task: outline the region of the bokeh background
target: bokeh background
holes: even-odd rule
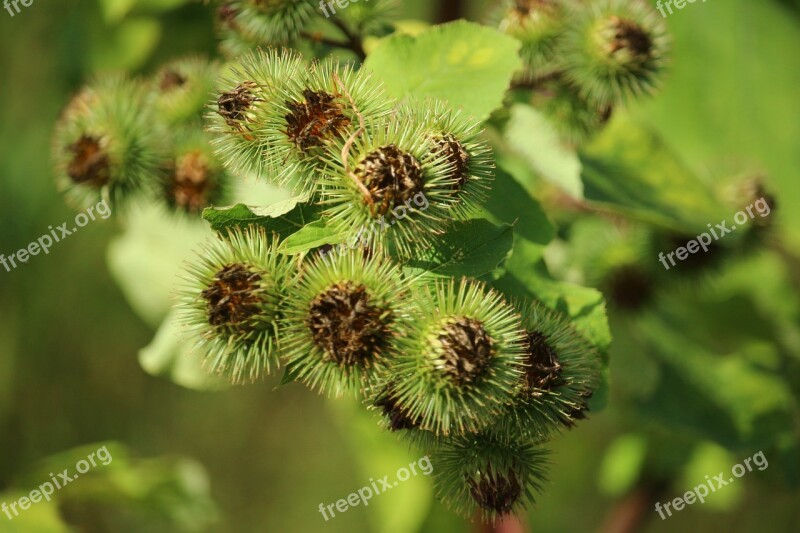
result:
[[[207,531],[234,532],[451,532],[476,530],[432,501],[426,479],[414,480],[376,499],[375,506],[354,508],[326,523],[317,511],[320,502],[330,503],[418,458],[377,433],[372,422],[355,418],[349,405],[333,405],[295,385],[278,388],[276,382],[212,393],[195,392],[143,372],[136,353],[153,340],[154,328],[133,312],[107,268],[107,245],[121,231],[114,219],[95,222],[11,273],[0,270],[0,492],[33,488],[22,483],[37,461],[76,447],[102,441],[117,441],[135,458],[187,457],[206,470],[182,481],[200,495],[207,480],[215,507],[203,506],[212,522],[171,515],[159,507],[172,496],[166,494],[157,506],[132,490],[129,502],[82,502],[63,509],[64,516],[80,531],[174,531],[177,523]],[[712,175],[742,168],[764,170],[775,185],[789,239],[800,243],[800,99],[800,2],[769,0],[712,0],[687,6],[667,20],[675,42],[673,65],[663,94],[633,109],[694,167]],[[13,18],[0,11],[0,253],[10,254],[72,216],[54,187],[49,158],[52,127],[62,107],[80,85],[98,70],[121,69],[148,74],[165,60],[191,52],[216,53],[210,8],[199,3],[161,0],[140,1],[123,19],[114,14],[127,3],[113,0],[37,1]],[[553,442],[553,478],[526,521],[532,532],[597,531],[625,500],[618,487],[625,485],[627,457],[636,455],[636,439],[618,440],[649,422],[630,415],[625,396],[615,395],[615,378],[636,380],[637,360],[611,353],[612,393],[608,408]],[[800,522],[800,492],[769,477],[774,470],[798,476],[798,463],[773,461],[767,471],[750,473],[715,504],[695,505],[662,523],[654,512],[646,531],[796,531]],[[437,1],[403,1],[404,17],[434,21],[441,15]],[[729,467],[744,458],[707,443],[706,453]],[[665,493],[662,502],[702,481],[702,470]],[[478,1],[465,3],[466,16],[479,20],[487,6]],[[15,527],[0,515],[0,532]]]

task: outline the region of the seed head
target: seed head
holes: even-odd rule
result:
[[[491,523],[500,516],[514,512],[524,504],[533,502],[535,492],[541,490],[548,466],[547,452],[538,446],[542,439],[521,439],[509,434],[500,434],[490,431],[482,431],[477,433],[443,439],[431,454],[431,460],[435,467],[433,473],[437,496],[443,503],[460,514],[471,518],[479,515],[483,522]]]
[[[150,82],[153,107],[159,122],[166,124],[171,135],[176,126],[190,127],[197,131],[196,122],[208,108],[208,97],[215,92],[216,84],[220,69],[220,63],[201,56],[192,55],[175,59],[166,64],[155,74]]]
[[[522,487],[515,473],[510,469],[504,474],[493,471],[491,465],[487,465],[486,469],[475,478],[467,479],[471,496],[480,507],[490,512],[502,515],[510,512],[522,493]]]
[[[322,146],[328,141],[334,138],[341,138],[349,128],[351,121],[343,112],[344,106],[338,97],[323,91],[314,91],[307,88],[303,90],[304,102],[286,101],[286,105],[290,112],[285,116],[286,122],[286,129],[285,133],[294,144],[303,152],[308,152],[311,148]]]
[[[216,17],[217,28],[222,41],[220,45],[224,54],[233,58],[256,48],[285,44],[297,36],[306,26],[314,14],[316,7],[314,3],[308,0],[225,0],[217,10]]]
[[[563,0],[514,0],[505,2],[505,7],[502,11],[502,17],[499,21],[499,29],[521,41],[522,45],[520,52],[526,68],[526,75],[537,78],[552,72],[557,66],[558,46],[566,19],[566,11]]]
[[[602,45],[605,46],[606,53],[609,58],[622,65],[627,65],[631,68],[642,65],[651,59],[651,55],[653,48],[653,40],[646,30],[631,19],[623,18],[616,16],[610,16],[606,23],[606,27],[600,32]]]
[[[419,160],[411,154],[400,149],[395,145],[391,144],[375,150],[366,155],[356,168],[355,172],[370,193],[375,214],[384,215],[391,209],[408,201],[416,194],[422,192],[424,185],[422,166]]]
[[[217,100],[218,112],[230,127],[243,132],[242,122],[248,121],[247,112],[255,102],[259,101],[254,92],[258,86],[256,82],[250,81],[246,81],[239,85],[231,91],[221,93]]]
[[[177,71],[173,69],[167,69],[162,73],[159,85],[160,90],[164,92],[168,92],[174,89],[182,87],[187,82],[186,78]]]
[[[277,239],[268,237],[264,229],[252,227],[232,230],[225,237],[213,241],[204,248],[196,261],[189,263],[180,292],[179,318],[211,372],[222,374],[234,383],[253,381],[263,377],[279,366],[278,353],[280,330],[278,323],[283,311],[281,305],[286,296],[286,290],[294,276],[293,265],[289,258],[277,252]]]
[[[405,333],[408,311],[404,302],[406,287],[395,264],[381,255],[365,257],[359,249],[310,259],[286,304],[287,308],[284,318],[286,341],[283,347],[290,371],[297,379],[320,393],[341,396],[383,386],[385,373],[396,356],[396,340]]]
[[[600,357],[597,349],[583,338],[566,317],[536,301],[520,305],[521,324],[525,331],[523,344],[525,359],[522,387],[512,403],[494,426],[493,431],[501,435],[514,435],[522,439],[542,439],[563,428],[565,418],[569,421],[577,406],[585,405],[585,400],[596,388],[600,381]]]
[[[65,194],[68,202],[77,208],[84,209],[102,199],[106,200],[118,215],[132,197],[152,197],[158,187],[160,171],[166,159],[164,144],[154,111],[152,95],[148,92],[149,86],[139,81],[120,76],[102,76],[86,87],[68,104],[55,128],[53,142],[56,181],[59,190]]]
[[[166,196],[168,204],[179,208],[189,213],[199,213],[209,205],[211,197],[216,191],[217,185],[214,181],[207,157],[199,149],[182,155],[175,164],[169,168],[167,173]]]
[[[453,281],[422,289],[413,299],[419,309],[411,322],[411,334],[400,340],[400,354],[393,370],[394,393],[397,400],[406,410],[408,416],[420,422],[420,428],[438,435],[451,435],[477,431],[493,422],[495,418],[515,397],[521,385],[524,359],[519,317],[499,294],[485,289],[481,284],[464,280],[457,284]]]
[[[275,160],[270,159],[275,153],[278,140],[286,141],[286,110],[284,103],[288,94],[295,94],[297,84],[302,82],[307,65],[302,55],[292,50],[268,48],[252,50],[238,57],[222,75],[218,75],[215,83],[217,98],[207,106],[214,111],[207,114],[208,129],[212,134],[216,155],[231,173],[256,176],[265,179],[275,179],[279,171],[289,171],[285,155]]]
[[[661,16],[647,3],[633,0],[599,0],[576,5],[575,20],[565,32],[562,47],[566,78],[577,86],[584,97],[598,105],[613,105],[626,99],[653,92],[658,86],[665,69],[669,46],[665,25]]]
[[[539,331],[527,331],[525,345],[526,365],[525,384],[528,390],[533,391],[537,389],[549,391],[557,387],[560,381],[559,376],[561,369],[561,364],[558,359],[558,355],[548,342],[548,337]]]
[[[218,326],[229,326],[235,328],[240,328],[252,317],[260,312],[259,304],[261,301],[258,294],[259,286],[262,276],[245,265],[239,264],[225,265],[214,277],[211,285],[201,293],[207,304],[209,325]]]
[[[100,188],[108,183],[110,178],[110,170],[109,159],[102,146],[100,139],[93,136],[84,134],[74,143],[69,146],[72,156],[67,169],[68,176],[77,184],[82,184],[96,188]]]
[[[424,167],[437,168],[436,174],[441,174],[444,179],[440,184],[430,177],[425,180],[426,195],[433,200],[435,191],[436,201],[443,204],[448,220],[469,220],[477,216],[487,199],[493,177],[494,161],[491,148],[482,134],[482,123],[441,101],[429,99],[405,103],[398,108],[396,121],[408,125],[414,134],[426,140],[427,153],[420,160]]]
[[[350,366],[355,365],[368,366],[375,355],[386,348],[388,329],[391,314],[371,303],[369,294],[366,286],[347,281],[332,286],[316,297],[311,303],[306,324],[316,345],[324,352],[325,358],[341,365]]]
[[[383,414],[388,420],[388,429],[391,431],[398,431],[411,429],[415,429],[419,427],[419,421],[409,416],[406,410],[402,407],[394,396],[390,387],[375,401],[374,406],[381,409]]]
[[[438,336],[439,352],[443,360],[442,367],[444,372],[450,376],[453,381],[460,385],[480,380],[485,374],[494,355],[494,343],[481,322],[472,318],[461,316],[449,320]]]
[[[455,180],[452,186],[454,190],[461,190],[469,179],[468,170],[470,162],[470,156],[466,151],[463,145],[451,134],[447,134],[434,139],[434,153],[444,157],[452,168],[452,176]]]

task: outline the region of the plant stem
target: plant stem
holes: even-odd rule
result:
[[[634,533],[642,530],[655,511],[653,506],[663,492],[667,484],[655,483],[638,486],[615,506],[606,518],[605,522],[600,531],[604,533]]]
[[[525,79],[516,81],[511,85],[511,89],[518,89],[518,88],[534,90],[540,90],[544,84],[550,81],[559,80],[563,77],[563,72],[559,71],[554,71],[532,79]]]
[[[477,522],[479,524],[476,530],[477,533],[525,533],[526,529],[519,517],[510,514],[499,517],[491,524],[482,524],[479,519]]]
[[[301,32],[301,36],[306,39],[319,43],[334,47],[352,51],[359,59],[362,63],[366,59],[366,55],[360,35],[354,32],[342,21],[334,16],[328,20],[341,31],[346,40],[339,40],[327,37],[320,32],[315,33]]]
[[[459,19],[464,16],[465,0],[441,0],[439,7],[438,21],[443,23]]]
[[[350,29],[345,22],[335,16],[329,19],[344,35],[347,40],[347,48],[354,52],[362,63],[366,58],[366,55],[360,35]]]
[[[326,37],[320,33],[313,34],[308,32],[301,32],[301,36],[306,39],[319,43],[325,44],[329,46],[340,48],[349,49],[350,45],[348,42],[338,40]]]

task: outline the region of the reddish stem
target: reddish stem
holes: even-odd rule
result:
[[[478,521],[478,526],[475,533],[525,533],[526,529],[520,518],[514,515],[504,515],[503,517],[499,517],[491,524],[485,524]]]
[[[600,531],[604,533],[634,533],[642,530],[644,526],[652,517],[655,512],[654,507],[655,503],[663,492],[665,485],[661,484],[649,484],[639,486],[625,497],[612,509]]]

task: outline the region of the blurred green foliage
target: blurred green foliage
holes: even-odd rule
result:
[[[800,26],[797,2],[730,0],[704,4],[668,18],[675,45],[671,75],[662,94],[627,113],[648,135],[657,135],[679,162],[654,153],[640,154],[636,164],[653,166],[653,180],[668,165],[682,169],[658,184],[702,224],[726,217],[703,213],[697,189],[716,190],[741,172],[763,173],[776,192],[787,250],[763,253],[725,271],[702,293],[677,292],[658,301],[657,318],[612,313],[611,394],[607,410],[555,442],[556,474],[529,519],[533,531],[595,531],[616,499],[641,478],[675,476],[662,501],[764,447],[772,468],[750,475],[721,501],[681,512],[668,521],[652,520],[647,531],[790,531],[798,522],[797,413],[800,309],[797,295],[800,240],[798,118]],[[417,458],[405,449],[379,439],[372,420],[355,420],[346,405],[332,406],[295,385],[276,388],[277,382],[218,393],[197,393],[143,373],[136,354],[151,342],[165,307],[157,305],[146,323],[127,306],[138,291],[118,288],[106,264],[106,246],[121,233],[115,222],[96,222],[18,270],[0,274],[0,502],[35,488],[25,473],[44,456],[67,468],[80,454],[61,451],[108,439],[125,443],[133,457],[189,456],[205,467],[220,515],[209,531],[411,531],[466,531],[470,528],[431,500],[424,483],[387,496],[374,508],[357,508],[326,524],[316,511],[320,502],[329,503]],[[71,94],[97,70],[124,69],[147,74],[167,59],[190,52],[215,53],[210,10],[201,4],[179,0],[81,0],[68,3],[36,3],[13,19],[0,12],[0,47],[3,67],[0,88],[0,253],[11,253],[71,216],[53,187],[48,151],[52,126]],[[536,187],[519,169],[520,158],[546,176],[602,202],[653,206],[643,188],[619,189],[585,151],[583,182],[564,160],[542,160],[523,143],[500,164],[528,189]],[[117,488],[168,483],[202,479],[195,462],[132,459],[120,470]],[[530,231],[500,282],[538,284],[542,295],[555,283],[539,275],[544,246],[551,238]],[[63,515],[88,531],[124,531],[138,520],[99,497],[92,506],[65,505]],[[609,332],[592,330],[600,296],[595,290],[575,287],[568,299],[550,302],[577,317],[586,334],[607,342]],[[405,2],[404,17],[431,19],[434,3],[420,0]],[[77,483],[74,489],[111,498],[110,481],[101,478]],[[30,519],[42,521],[41,531],[58,531],[56,516],[51,507],[39,506]],[[135,249],[114,254],[114,268],[136,270]],[[194,520],[213,509],[201,497],[198,510],[170,507]],[[486,10],[483,2],[473,2],[469,12],[477,18]],[[515,203],[518,182],[502,180]],[[525,209],[529,216],[546,218],[535,203]],[[673,213],[657,210],[659,221],[669,226]],[[147,510],[159,509],[165,499],[146,500]],[[536,117],[517,114],[516,126]],[[495,202],[496,221],[508,222]],[[667,422],[678,431],[664,432]]]

